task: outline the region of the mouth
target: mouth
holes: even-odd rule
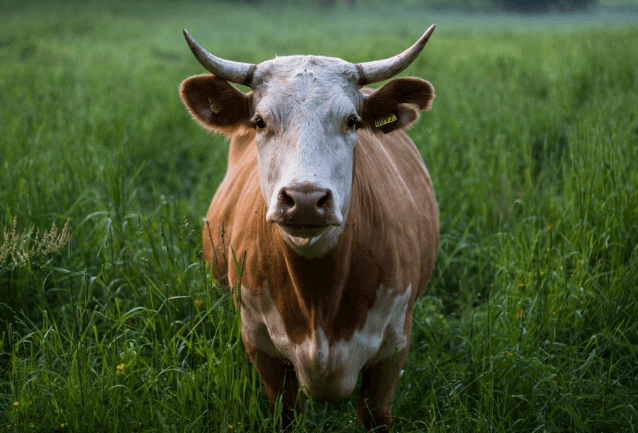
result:
[[[311,240],[311,239],[319,237],[322,234],[331,226],[329,225],[299,224],[291,224],[279,223],[278,225],[280,229],[290,236],[294,238],[298,238]]]

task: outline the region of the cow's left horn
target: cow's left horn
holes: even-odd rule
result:
[[[431,25],[428,29],[416,43],[403,52],[393,57],[386,59],[361,63],[356,65],[360,76],[357,84],[362,85],[383,81],[391,78],[403,71],[413,62],[423,49],[435,28],[435,25]]]
[[[201,47],[190,35],[185,28],[183,34],[191,50],[200,64],[208,71],[225,80],[240,84],[245,85],[250,87],[256,66],[255,64],[245,63],[227,60],[218,57],[213,55]]]

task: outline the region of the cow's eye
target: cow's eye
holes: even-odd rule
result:
[[[359,117],[355,115],[351,115],[348,119],[348,120],[347,124],[348,128],[355,128],[359,119]]]
[[[266,129],[266,124],[262,117],[258,116],[254,119],[254,124],[257,130],[258,131],[262,131]]]

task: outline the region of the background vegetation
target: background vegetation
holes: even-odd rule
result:
[[[394,431],[488,432],[635,432],[638,428],[638,79],[638,28],[635,11],[594,10],[574,17],[550,15],[529,20],[512,15],[433,13],[415,6],[401,7],[310,10],[268,3],[259,6],[203,2],[65,2],[3,2],[0,6],[0,219],[0,357],[0,430],[10,432],[116,432],[277,431],[258,378],[244,353],[230,296],[208,277],[200,256],[202,217],[225,169],[227,143],[204,132],[189,118],[176,93],[180,80],[203,72],[184,44],[180,29],[186,27],[203,46],[225,58],[256,62],[283,54],[314,53],[361,61],[391,56],[408,46],[433,22],[438,26],[424,53],[405,73],[429,79],[438,93],[433,106],[409,132],[429,167],[439,202],[442,242],[435,273],[425,297],[416,307],[411,350],[396,394]],[[355,396],[339,405],[309,403],[301,431],[360,431],[353,422]]]

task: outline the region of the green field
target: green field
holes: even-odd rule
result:
[[[434,13],[407,2],[400,8],[366,7],[306,10],[273,2],[254,8],[243,3],[143,1],[139,2],[3,2],[0,6],[0,413],[0,432],[277,432],[258,376],[245,355],[230,294],[212,281],[200,257],[202,218],[225,171],[227,144],[223,138],[206,133],[189,117],[176,92],[182,79],[203,72],[180,35],[184,27],[209,51],[232,60],[258,62],[278,55],[308,53],[336,56],[355,62],[392,56],[413,43],[432,22],[438,27],[423,53],[405,73],[428,79],[437,91],[433,106],[409,132],[421,152],[433,180],[441,217],[441,243],[436,270],[424,297],[416,306],[411,348],[395,395],[393,432],[638,432],[638,11],[599,9],[572,17]],[[362,431],[354,422],[356,395],[337,405],[310,402],[295,431]]]

